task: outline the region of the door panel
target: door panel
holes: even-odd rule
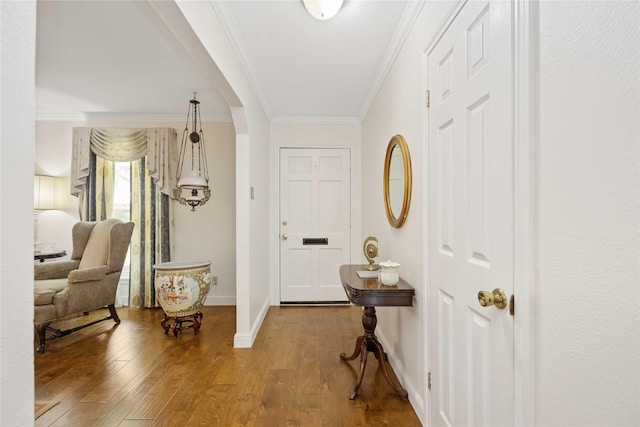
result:
[[[513,320],[508,309],[499,309],[494,306],[482,307],[478,301],[478,292],[501,288],[508,297],[513,293],[513,120],[511,3],[502,1],[469,1],[462,8],[429,54],[429,88],[433,96],[429,112],[429,236],[429,309],[430,355],[432,379],[431,400],[431,420],[433,425],[461,426],[474,425],[492,426],[513,424]]]
[[[339,280],[339,266],[350,263],[350,151],[346,149],[318,149],[297,148],[280,150],[280,280],[281,302],[326,302],[347,301],[346,295]],[[327,238],[327,244],[316,244],[319,242],[305,242],[304,238]]]

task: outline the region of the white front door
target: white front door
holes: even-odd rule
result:
[[[339,265],[350,263],[350,150],[345,149],[282,148],[280,152],[280,282],[281,302],[325,303],[348,301],[339,277]]]
[[[508,303],[513,293],[514,247],[513,105],[512,6],[508,1],[467,1],[428,54],[428,81],[430,94],[428,150],[429,164],[429,237],[428,282],[431,389],[430,394],[431,423],[435,426],[491,426],[514,425],[514,319],[510,314]],[[494,305],[480,306],[478,292],[501,289],[506,296],[507,307],[501,310]]]

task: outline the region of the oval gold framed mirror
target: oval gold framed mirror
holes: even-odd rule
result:
[[[384,165],[384,196],[386,213],[389,223],[396,228],[400,228],[404,223],[408,214],[411,198],[411,162],[408,147],[404,138],[400,135],[395,135],[391,139],[388,145]]]

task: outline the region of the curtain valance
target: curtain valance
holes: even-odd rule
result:
[[[81,198],[89,174],[90,152],[92,151],[98,156],[108,160],[121,162],[134,161],[147,156],[146,166],[160,191],[170,196],[175,183],[175,174],[177,162],[176,137],[176,131],[172,128],[143,128],[137,129],[73,127],[72,163],[71,172],[71,194]]]
[[[91,132],[90,143],[92,151],[98,156],[110,161],[119,162],[128,162],[138,160],[147,154],[147,129],[125,129],[109,128],[105,129],[99,128],[93,128]]]

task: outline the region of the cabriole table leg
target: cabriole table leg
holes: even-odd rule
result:
[[[364,329],[364,335],[358,337],[356,341],[356,345],[352,355],[347,357],[345,352],[340,354],[341,359],[347,361],[353,360],[360,354],[360,369],[356,383],[354,388],[349,395],[350,400],[355,399],[361,385],[366,367],[367,357],[369,352],[373,352],[386,379],[390,386],[404,398],[408,398],[408,393],[389,372],[386,365],[389,362],[387,356],[375,335],[375,330],[377,323],[377,318],[375,308],[367,306],[364,310],[362,321]]]

